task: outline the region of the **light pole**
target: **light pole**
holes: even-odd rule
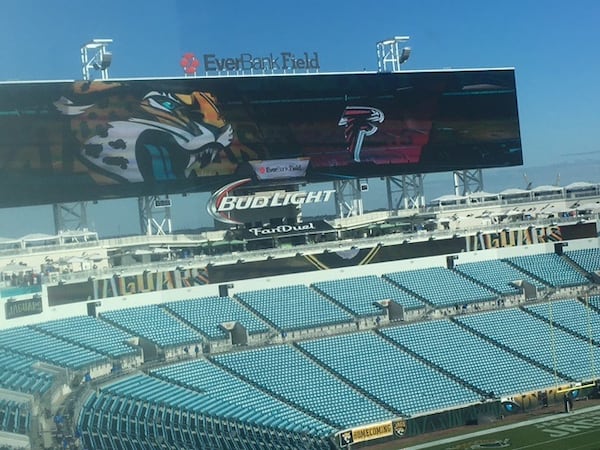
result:
[[[411,48],[403,45],[410,40],[410,36],[395,36],[395,37],[381,41],[377,43],[378,71],[381,72],[399,72],[402,64],[407,61],[411,53]]]
[[[86,44],[81,47],[81,58],[83,78],[85,80],[90,80],[90,71],[92,70],[100,71],[102,80],[108,80],[108,68],[111,64],[112,60],[112,53],[107,50],[107,46],[114,41],[111,39],[93,39],[92,41]]]

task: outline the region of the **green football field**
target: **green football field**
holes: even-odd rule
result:
[[[499,431],[489,430],[453,438],[447,440],[418,445],[408,448],[412,449],[455,450],[467,450],[504,448],[513,450],[524,449],[567,450],[600,450],[600,409],[594,408],[568,414],[564,413],[530,421],[526,424],[516,424],[497,428]]]

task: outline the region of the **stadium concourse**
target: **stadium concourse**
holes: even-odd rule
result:
[[[397,444],[425,433],[488,421],[551,405],[559,405],[599,395],[594,362],[600,360],[600,291],[598,287],[600,252],[596,216],[567,215],[547,221],[511,222],[511,229],[490,227],[448,235],[445,216],[473,220],[472,209],[446,206],[437,208],[437,230],[401,233],[254,252],[224,252],[219,256],[199,254],[184,235],[101,241],[93,232],[71,233],[55,241],[48,237],[29,237],[5,251],[0,334],[0,442],[9,448],[176,449],[184,448],[277,449],[357,448],[394,440]],[[547,210],[538,203],[518,204],[523,211]],[[169,240],[173,253],[151,252],[165,243],[157,240]],[[126,250],[140,261],[125,258]]]

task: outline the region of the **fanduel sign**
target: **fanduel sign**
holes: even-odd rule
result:
[[[263,71],[309,70],[313,70],[318,71],[320,68],[318,52],[304,52],[299,54],[295,54],[290,52],[283,52],[279,53],[270,53],[267,55],[259,56],[248,53],[242,53],[238,56],[234,57],[222,57],[215,54],[203,54],[204,69],[208,72],[239,71],[248,72],[256,70]]]
[[[294,232],[304,232],[316,230],[315,229],[314,223],[310,222],[309,223],[294,225],[280,225],[275,227],[267,228],[261,227],[263,228],[254,227],[256,228],[250,228],[247,230],[255,236],[255,237],[267,235],[284,234]]]
[[[242,196],[231,195],[234,190],[251,181],[249,178],[231,183],[216,191],[211,197],[207,206],[208,213],[215,219],[224,223],[233,224],[240,224],[242,223],[234,218],[236,211],[248,210],[279,207],[292,205],[299,206],[305,204],[328,202],[336,190],[331,190],[284,192],[258,193],[254,195]]]
[[[332,230],[332,227],[323,220],[295,224],[294,225],[286,224],[277,225],[272,227],[268,226],[248,228],[244,233],[244,239],[250,240],[255,239],[266,238],[285,235],[289,236],[296,235],[302,235],[314,233],[318,233]]]

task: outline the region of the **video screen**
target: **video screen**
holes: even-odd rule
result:
[[[311,182],[522,165],[522,154],[514,73],[513,69],[419,72],[281,75],[233,77],[22,83],[0,83],[0,187],[9,194],[0,200],[1,207],[213,190],[237,179],[252,178],[256,184],[292,180]]]

